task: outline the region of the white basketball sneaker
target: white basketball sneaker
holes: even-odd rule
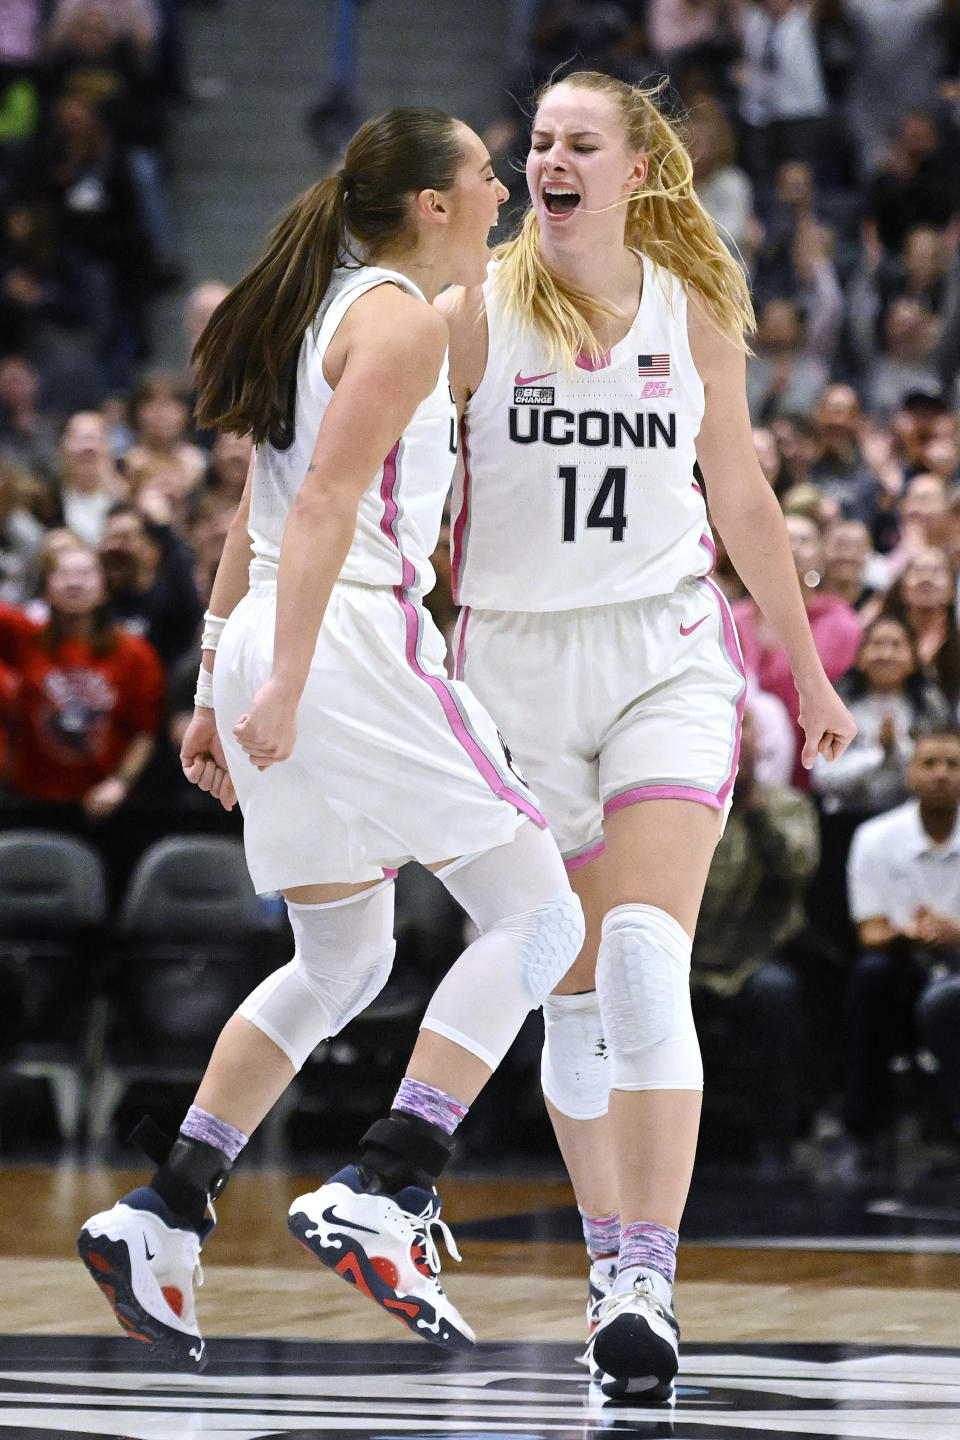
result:
[[[649,1279],[641,1275],[628,1290],[610,1292],[595,1308],[596,1326],[588,1349],[592,1374],[607,1398],[621,1399],[627,1396],[648,1401],[666,1401],[672,1398],[674,1377],[678,1369],[679,1326],[671,1308],[658,1298]]]
[[[290,1207],[287,1224],[293,1235],[319,1260],[410,1328],[415,1335],[452,1350],[464,1350],[475,1344],[475,1336],[442,1289],[439,1279],[441,1264],[433,1233],[438,1228],[453,1259],[461,1260],[448,1226],[439,1218],[440,1201],[436,1191],[409,1186],[393,1196],[366,1190],[356,1166],[347,1166],[317,1190],[297,1198]]]
[[[599,1376],[591,1362],[590,1344],[597,1324],[597,1312],[600,1302],[610,1294],[617,1274],[618,1266],[618,1256],[612,1255],[592,1262],[588,1279],[588,1293],[586,1305],[587,1337],[587,1346],[583,1353],[577,1356],[577,1362],[590,1367],[592,1379],[598,1380]]]
[[[195,1229],[181,1228],[163,1199],[149,1187],[141,1187],[122,1198],[109,1210],[94,1215],[82,1226],[77,1243],[80,1256],[128,1336],[146,1346],[148,1356],[172,1368],[200,1372],[207,1363],[206,1347],[198,1329],[194,1300],[194,1285],[203,1284],[199,1259],[201,1240]]]

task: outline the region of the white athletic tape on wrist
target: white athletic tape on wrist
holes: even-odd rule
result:
[[[226,618],[217,616],[208,611],[204,615],[204,625],[201,640],[201,649],[215,651],[217,647],[224,627],[226,623]]]
[[[213,673],[201,665],[198,674],[194,700],[195,706],[201,708],[214,709],[213,682]]]

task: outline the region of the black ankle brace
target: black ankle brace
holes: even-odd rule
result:
[[[205,1228],[205,1217],[208,1203],[218,1197],[229,1179],[232,1163],[224,1152],[205,1142],[181,1134],[172,1143],[148,1117],[139,1123],[130,1136],[159,1166],[149,1184],[177,1215],[185,1219],[199,1232]]]
[[[406,1112],[393,1110],[388,1117],[377,1121],[369,1128],[360,1142],[359,1165],[379,1179],[386,1193],[395,1193],[406,1186],[412,1185],[429,1189],[441,1173],[453,1150],[454,1140],[440,1126]]]

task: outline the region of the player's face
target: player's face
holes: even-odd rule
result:
[[[491,229],[497,225],[500,207],[509,195],[507,189],[496,177],[486,147],[477,135],[466,126],[460,126],[460,135],[464,157],[454,185],[448,193],[451,219],[448,229],[454,273],[450,277],[454,284],[476,285],[484,282],[489,257],[488,240]]]
[[[648,169],[645,155],[629,150],[621,115],[615,101],[609,95],[562,82],[550,90],[541,102],[534,120],[526,170],[528,187],[544,238],[559,241],[565,235],[600,235],[602,227],[622,238],[626,214],[626,198],[643,184]]]

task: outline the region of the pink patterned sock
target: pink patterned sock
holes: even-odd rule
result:
[[[678,1234],[670,1228],[654,1223],[636,1222],[627,1225],[622,1231],[620,1242],[618,1279],[625,1271],[639,1269],[655,1271],[672,1287],[675,1277]]]
[[[425,1083],[406,1078],[401,1083],[391,1108],[416,1116],[438,1126],[448,1134],[453,1134],[469,1109],[452,1096]]]
[[[182,1135],[199,1140],[215,1147],[225,1153],[232,1163],[248,1142],[248,1136],[233,1126],[193,1104],[189,1109],[179,1131]]]
[[[585,1242],[589,1257],[593,1261],[617,1255],[620,1245],[620,1221],[618,1212],[604,1216],[591,1216],[580,1210],[580,1214]]]

